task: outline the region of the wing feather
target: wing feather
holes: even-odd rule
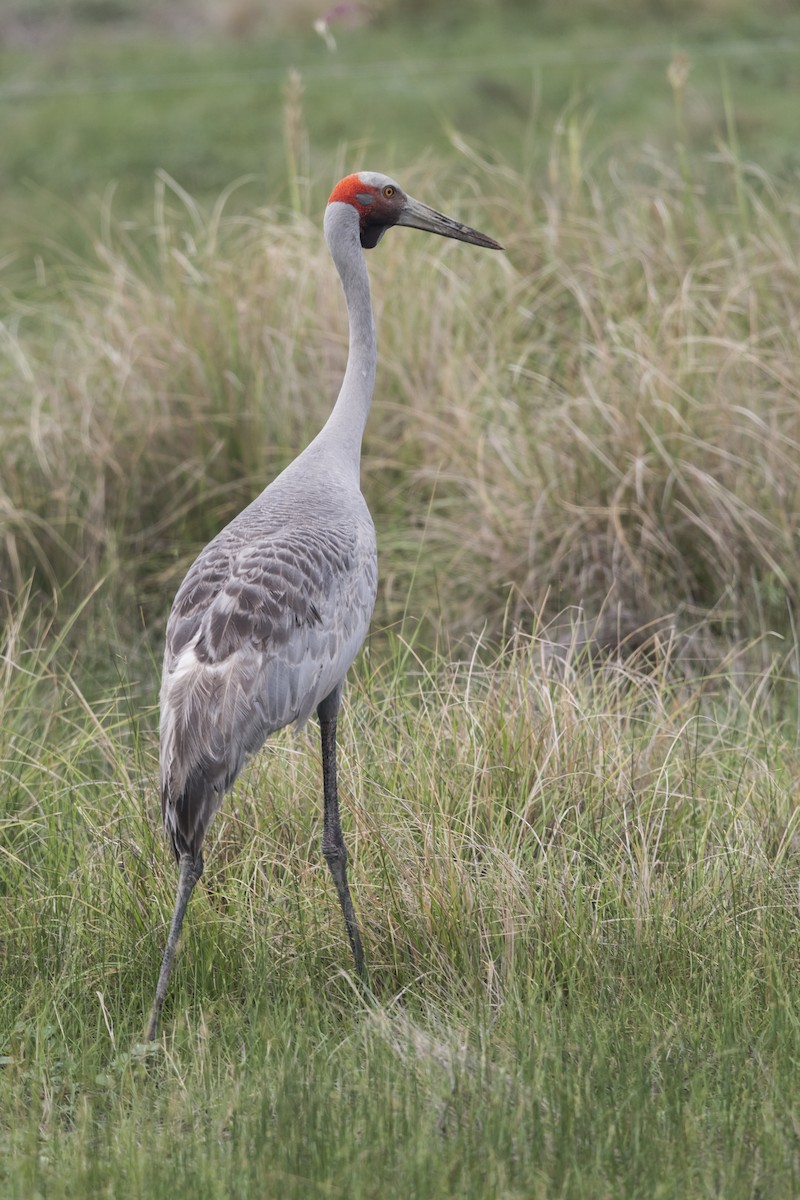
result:
[[[246,759],[274,731],[293,722],[304,723],[323,699],[342,681],[366,635],[375,600],[377,570],[374,530],[368,518],[319,529],[297,523],[254,538],[230,525],[193,564],[176,596],[168,624],[161,695],[162,811],[176,851],[197,853],[209,823]]]

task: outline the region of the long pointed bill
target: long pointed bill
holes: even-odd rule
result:
[[[442,214],[430,207],[407,196],[406,202],[397,221],[397,225],[410,227],[491,249],[504,249],[498,242],[487,236]]]

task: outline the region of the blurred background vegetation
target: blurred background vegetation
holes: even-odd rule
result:
[[[376,0],[374,4],[236,0],[139,4],[129,0],[10,0],[0,14],[2,388],[0,576],[11,605],[33,579],[33,594],[70,610],[100,584],[104,622],[120,622],[127,641],[142,624],[157,638],[175,584],[196,550],[314,434],[334,399],[345,352],[341,302],[318,226],[334,178],[360,165],[387,171],[436,205],[458,211],[505,241],[505,260],[451,259],[451,249],[398,238],[371,259],[378,307],[392,303],[381,337],[381,377],[365,450],[364,484],[382,537],[381,628],[412,611],[456,639],[569,610],[611,622],[600,639],[639,645],[636,629],[700,625],[730,640],[791,628],[799,580],[797,546],[796,276],[800,4],[632,0],[628,3]]]
[[[198,201],[212,200],[237,177],[254,177],[240,204],[292,202],[283,104],[291,67],[300,75],[308,144],[303,172],[314,186],[306,202],[320,211],[320,181],[326,184],[345,145],[348,159],[379,159],[383,169],[399,173],[422,157],[448,155],[453,129],[522,169],[543,170],[554,124],[568,112],[580,111],[591,125],[592,158],[645,142],[663,150],[680,138],[690,148],[707,151],[729,136],[733,104],[740,151],[770,170],[793,172],[799,165],[794,101],[800,80],[800,6],[790,2],[753,5],[732,0],[629,0],[621,4],[592,0],[567,5],[549,0],[382,0],[327,5],[319,0],[176,0],[168,5],[120,0],[7,0],[0,15],[0,97],[3,125],[0,246],[5,256],[45,250],[43,239],[84,248],[97,227],[97,208],[114,191],[113,210],[121,220],[139,214],[152,200],[153,172],[164,167]],[[678,125],[666,67],[681,50],[691,63]]]

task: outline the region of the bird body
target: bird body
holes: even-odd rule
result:
[[[208,826],[245,762],[278,728],[319,715],[322,740],[324,810],[323,851],[336,885],[357,969],[364,974],[363,952],[346,877],[346,852],[341,832],[336,781],[336,718],[344,679],[367,634],[377,589],[377,550],[373,523],[360,489],[361,443],[375,383],[376,341],[364,249],[374,247],[391,225],[405,224],[496,249],[497,243],[407,197],[392,179],[368,171],[342,179],[332,193],[325,216],[325,236],[342,283],[348,310],[350,335],[348,361],[339,396],[323,429],[298,457],[206,546],[191,566],[176,595],[168,621],[160,701],[162,817],[180,868],[176,903],[147,1036],[155,1036],[186,906],[203,868],[202,845]]]
[[[162,814],[177,857],[198,854],[207,826],[248,756],[258,750],[269,735],[293,721],[303,725],[345,676],[365,638],[374,605],[377,583],[377,557],[374,526],[360,491],[328,474],[313,487],[312,464],[298,460],[211,542],[190,569],[177,594],[168,624],[161,696]],[[309,468],[306,479],[297,465]]]

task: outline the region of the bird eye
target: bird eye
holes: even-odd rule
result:
[[[391,199],[395,194],[396,190],[392,185],[388,185],[383,188],[383,196],[387,199]]]

